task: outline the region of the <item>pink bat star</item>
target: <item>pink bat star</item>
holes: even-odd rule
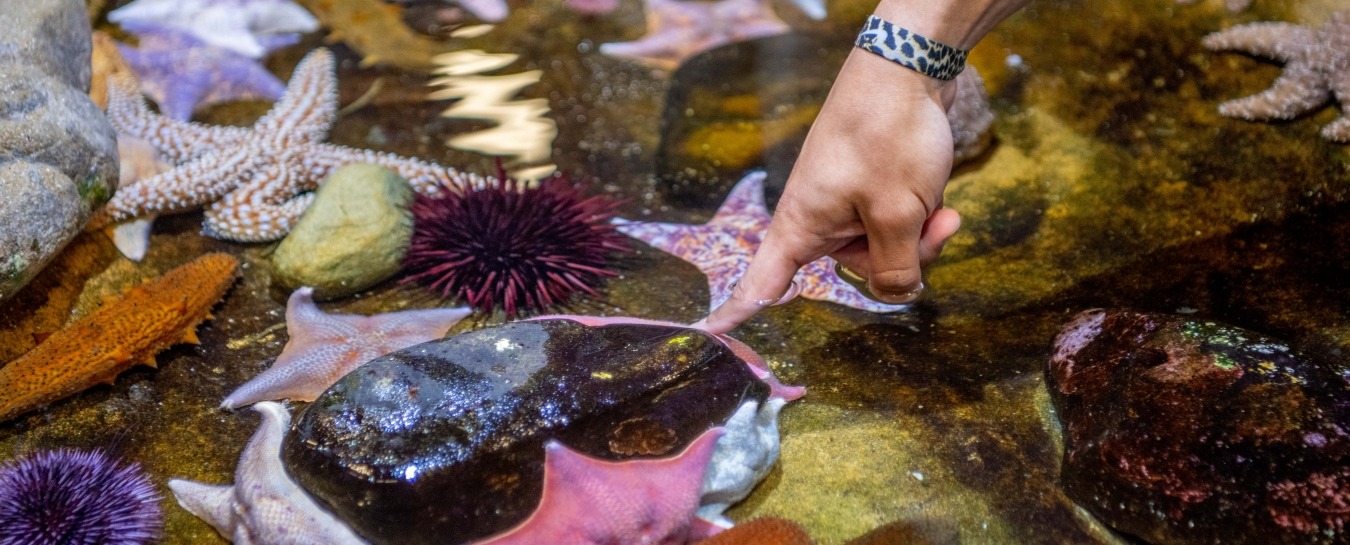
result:
[[[699,530],[695,520],[704,474],[723,430],[719,427],[706,431],[677,456],[671,458],[632,460],[617,462],[594,459],[578,453],[555,441],[546,443],[544,487],[539,505],[529,518],[512,529],[477,544],[482,545],[542,544],[593,545],[616,543],[683,545]]]

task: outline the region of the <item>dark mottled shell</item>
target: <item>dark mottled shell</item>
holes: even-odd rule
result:
[[[283,459],[290,474],[361,534],[376,543],[423,544],[459,543],[495,534],[525,519],[538,503],[542,490],[544,443],[550,437],[596,458],[664,457],[680,451],[706,429],[726,421],[745,399],[767,400],[769,391],[731,351],[710,335],[694,329],[652,325],[610,325],[592,328],[570,320],[542,320],[507,324],[410,347],[369,362],[339,381],[302,412],[283,449]]]

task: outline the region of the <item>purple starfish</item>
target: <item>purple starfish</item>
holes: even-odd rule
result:
[[[261,58],[270,50],[296,43],[300,34],[318,30],[318,22],[308,11],[289,0],[137,0],[108,13],[108,20],[134,32],[133,27],[151,25],[184,31],[205,42],[253,58]]]
[[[730,297],[733,285],[745,272],[767,229],[771,218],[764,201],[763,188],[765,173],[758,170],[748,175],[737,184],[711,220],[703,225],[645,222],[636,222],[619,218],[614,219],[620,231],[695,265],[708,277],[710,296],[710,309],[717,308]],[[811,299],[832,302],[872,312],[891,312],[905,309],[908,305],[887,305],[865,297],[834,273],[834,259],[823,257],[803,267],[793,279],[801,289],[801,296]]]
[[[631,59],[664,70],[673,70],[687,59],[703,51],[732,42],[787,33],[790,27],[777,17],[763,0],[733,0],[699,1],[645,0],[649,32],[638,41],[602,44],[600,53]]]
[[[119,50],[137,75],[142,90],[157,102],[162,113],[176,120],[188,120],[197,108],[213,104],[248,99],[278,100],[286,86],[253,59],[226,49],[210,45],[183,31],[149,24],[139,24],[126,27],[140,39],[138,48],[119,43]]]
[[[287,398],[298,401],[311,401],[344,375],[367,361],[394,351],[442,337],[447,330],[471,312],[467,307],[401,311],[369,316],[328,314],[317,308],[312,299],[313,288],[303,286],[292,294],[287,304],[286,320],[290,339],[272,366],[238,388],[223,401],[222,408],[232,409],[261,401]]]

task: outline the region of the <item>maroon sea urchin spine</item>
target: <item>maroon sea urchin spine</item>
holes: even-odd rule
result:
[[[63,450],[39,452],[20,461],[0,466],[0,545],[142,545],[159,537],[162,522],[158,494],[137,464],[120,466],[101,451]]]
[[[535,312],[567,301],[577,291],[595,295],[595,290],[606,278],[617,276],[608,263],[612,253],[630,250],[625,237],[610,224],[617,202],[603,196],[585,197],[564,175],[548,177],[533,187],[500,174],[483,188],[461,192],[448,188],[433,196],[418,195],[412,207],[414,226],[411,244],[403,263],[409,274],[403,281],[416,281],[447,297],[458,297],[477,309],[489,312],[499,305],[509,318],[521,311]]]

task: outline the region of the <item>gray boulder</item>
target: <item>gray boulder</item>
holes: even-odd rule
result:
[[[92,212],[105,202],[116,188],[118,167],[115,132],[87,95],[90,82],[91,31],[83,3],[76,0],[35,0],[0,4],[0,28],[7,29],[0,36],[0,301],[14,294],[44,267],[84,226]]]

